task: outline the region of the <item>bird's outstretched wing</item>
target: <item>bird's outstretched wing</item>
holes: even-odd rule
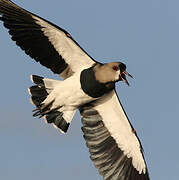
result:
[[[84,66],[90,66],[94,64],[94,60],[75,42],[69,33],[61,28],[42,18],[23,9],[15,4],[9,0],[0,0],[0,16],[1,14],[0,20],[4,22],[4,26],[9,29],[9,34],[13,37],[11,37],[22,50],[32,58],[39,62],[43,65],[52,70],[53,72],[58,74],[64,79],[70,76]]]
[[[91,103],[87,106],[81,108],[81,113],[83,126],[82,128],[84,135],[85,140],[90,152],[90,156],[98,170],[105,180],[113,180],[111,179],[120,180],[149,180],[148,172],[142,151],[142,148],[138,138],[132,126],[129,121],[117,96],[114,90],[95,102]]]

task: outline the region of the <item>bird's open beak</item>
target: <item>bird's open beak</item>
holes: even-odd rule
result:
[[[127,84],[129,87],[129,83],[126,78],[126,75],[132,78],[134,77],[126,71],[123,71],[120,75],[121,80]]]

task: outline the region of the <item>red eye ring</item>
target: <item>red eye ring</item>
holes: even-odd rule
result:
[[[117,71],[118,70],[118,66],[113,66],[113,68],[112,66],[113,70]]]

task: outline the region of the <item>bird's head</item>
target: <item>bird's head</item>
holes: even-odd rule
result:
[[[104,65],[98,64],[94,67],[94,69],[96,80],[97,80],[102,83],[115,82],[122,81],[126,83],[128,86],[129,84],[126,78],[126,75],[132,78],[132,74],[131,76],[126,70],[126,65],[124,63],[120,62],[110,62],[112,63],[102,64]]]

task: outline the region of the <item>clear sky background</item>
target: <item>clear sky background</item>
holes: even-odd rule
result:
[[[130,79],[130,88],[120,81],[117,86],[117,91],[124,107],[130,119],[138,134],[143,145],[145,156],[150,174],[151,180],[177,180],[179,168],[179,144],[178,140],[179,136],[179,120],[178,116],[179,110],[179,74],[178,70],[179,66],[179,0],[92,0],[88,1],[80,0],[55,0],[51,1],[33,0],[13,0],[23,7],[55,23],[65,29],[69,31],[74,38],[92,57],[101,62],[120,61],[124,62],[127,66],[127,70],[134,76],[134,80]],[[35,74],[52,78],[58,78],[57,74],[54,76],[49,70],[35,62],[26,55],[11,41],[6,29],[0,24],[0,31],[0,143],[0,179],[5,180],[30,180],[34,179],[43,180],[53,179],[66,180],[90,180],[103,179],[99,176],[98,172],[89,158],[89,154],[82,135],[80,118],[79,113],[76,114],[70,127],[67,135],[63,135],[51,126],[46,124],[40,119],[32,117],[32,110],[35,108],[29,102],[29,97],[27,89],[32,84],[29,78],[30,74]]]

